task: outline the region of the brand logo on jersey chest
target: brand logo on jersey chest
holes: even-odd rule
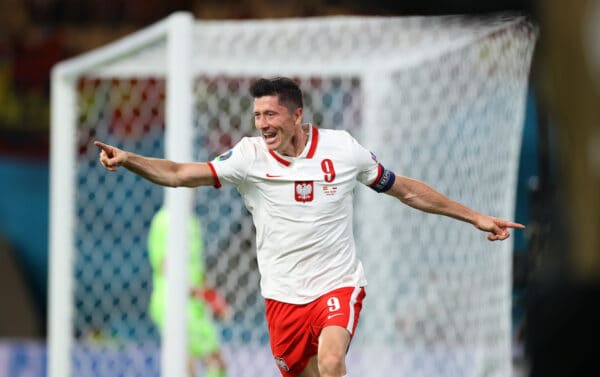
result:
[[[299,202],[309,202],[313,201],[314,197],[314,181],[296,181],[294,186],[295,200]]]

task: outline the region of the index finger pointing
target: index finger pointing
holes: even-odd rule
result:
[[[501,226],[506,227],[522,229],[526,228],[525,227],[525,225],[519,223],[507,221],[503,221],[501,225]]]
[[[110,148],[109,146],[99,141],[94,141],[94,144],[98,147],[104,150],[109,150]]]
[[[94,144],[100,148],[108,157],[113,157],[116,152],[116,150],[115,148],[111,146],[98,141],[95,141]]]

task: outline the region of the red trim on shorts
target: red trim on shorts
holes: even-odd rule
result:
[[[215,181],[214,186],[214,187],[218,189],[219,188],[222,186],[219,179],[215,169],[211,162],[207,162],[208,165],[211,171],[214,181]]]
[[[355,311],[355,305],[359,299],[359,295],[362,294],[360,298],[361,306],[362,304],[362,300],[364,297],[364,288],[356,287],[352,293],[350,302],[349,306],[350,310],[349,320],[347,324],[346,328],[353,337],[357,322],[357,317]]]

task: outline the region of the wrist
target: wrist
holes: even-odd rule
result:
[[[467,213],[467,222],[468,222],[477,227],[481,222],[482,216],[483,215],[473,210],[469,210],[469,213]]]
[[[124,151],[122,160],[121,164],[122,166],[127,168],[131,165],[130,162],[131,158],[133,155],[133,153],[126,151]]]

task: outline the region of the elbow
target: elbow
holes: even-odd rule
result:
[[[182,186],[181,181],[181,180],[177,175],[176,173],[172,173],[174,174],[170,174],[163,176],[156,177],[155,179],[150,179],[152,182],[160,185],[166,187],[172,188],[176,188]]]
[[[413,201],[419,196],[413,193],[408,193],[400,196],[399,197],[399,198],[402,202],[407,203]]]
[[[402,195],[398,195],[396,196],[402,203],[407,205],[413,207],[415,206],[417,201],[418,201],[418,195],[417,195],[413,193],[409,193]]]
[[[175,179],[171,179],[167,177],[161,177],[163,178],[157,177],[146,177],[149,181],[155,184],[165,187],[174,188],[179,187]]]
[[[184,177],[177,175],[175,175],[169,182],[166,186],[173,188],[183,187],[192,188],[197,186],[193,180],[188,177]]]
[[[435,205],[425,200],[418,195],[414,194],[408,194],[399,198],[402,203],[410,207],[424,212],[431,213],[435,213]]]
[[[183,169],[178,164],[174,164],[172,169],[169,174],[167,178],[166,186],[173,188],[184,187],[190,187],[186,183],[187,177],[184,173]]]

